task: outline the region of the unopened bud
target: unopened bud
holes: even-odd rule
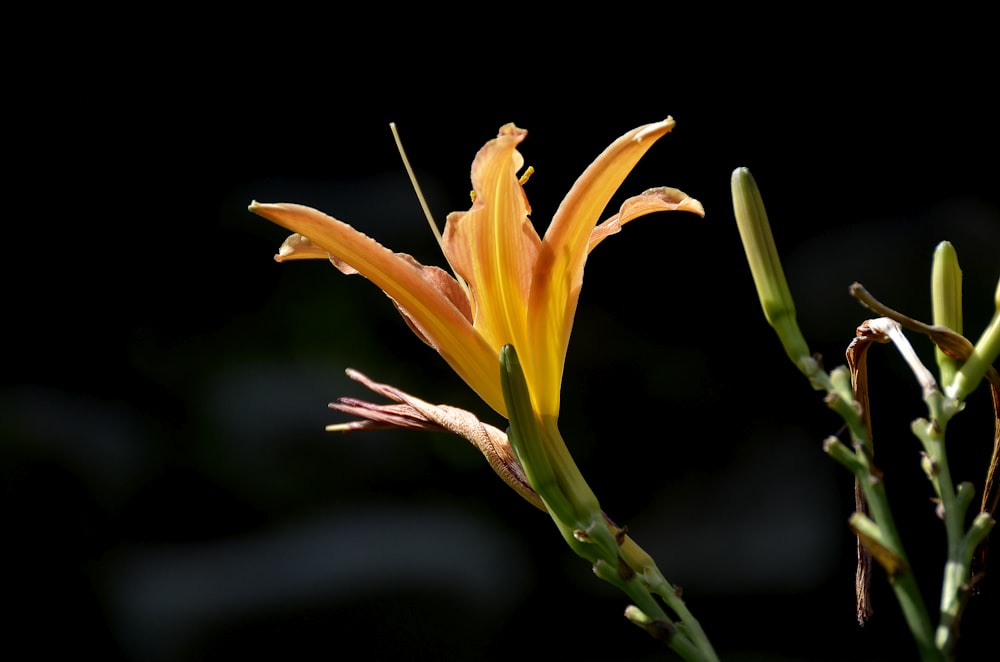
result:
[[[955,249],[950,242],[942,241],[935,249],[932,266],[932,312],[934,325],[948,328],[958,334],[962,334],[962,274]],[[959,366],[959,361],[948,355],[938,346],[935,352],[942,387],[947,387],[952,381]]]
[[[735,216],[747,258],[765,317],[777,334],[787,354],[800,369],[804,371],[804,363],[811,359],[808,346],[797,324],[794,303],[783,271],[760,192],[749,170],[741,167],[733,171],[731,185]]]

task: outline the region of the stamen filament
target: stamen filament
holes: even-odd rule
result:
[[[451,264],[444,250],[443,239],[429,208],[401,142],[398,131],[394,122],[390,122],[390,129],[393,135],[399,153],[421,207],[438,244],[456,279],[465,292],[469,293],[468,285]]]

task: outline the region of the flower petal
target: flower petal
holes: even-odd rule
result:
[[[619,212],[596,227],[591,234],[588,247],[588,253],[592,250],[607,237],[620,232],[622,225],[641,216],[655,212],[676,210],[681,211],[688,211],[704,217],[704,208],[700,202],[677,189],[668,187],[659,187],[645,191],[643,194],[628,199],[621,205]]]
[[[592,232],[611,198],[639,160],[657,139],[669,132],[675,124],[671,117],[660,122],[638,127],[615,140],[582,174],[559,207],[544,237],[532,279],[533,285],[530,294],[528,324],[531,343],[530,353],[519,347],[527,378],[538,412],[557,416],[563,367],[583,276],[583,271]]]
[[[326,251],[342,270],[347,266],[373,282],[385,292],[419,331],[423,339],[434,348],[480,397],[498,412],[506,414],[499,379],[499,355],[473,327],[468,318],[468,309],[462,310],[454,304],[454,293],[442,288],[437,280],[440,274],[430,278],[422,266],[410,257],[394,253],[349,225],[309,207],[288,203],[264,204],[254,201],[249,210],[308,239],[309,243]]]
[[[463,437],[479,449],[495,472],[511,487],[529,502],[544,511],[545,507],[539,496],[531,487],[523,467],[518,460],[504,432],[479,420],[471,412],[447,405],[433,405],[389,385],[375,382],[360,372],[348,369],[347,376],[400,405],[379,405],[351,398],[341,398],[329,407],[359,417],[360,420],[328,426],[327,430],[347,432],[353,430],[376,429],[392,426],[428,430],[444,430]]]
[[[468,283],[474,299],[473,318],[475,327],[498,353],[501,347],[509,343],[517,345],[526,339],[526,310],[533,268],[540,244],[540,240],[528,216],[530,210],[522,187],[518,180],[517,171],[523,166],[523,160],[516,148],[527,132],[509,123],[501,128],[497,138],[487,143],[477,154],[472,167],[472,182],[476,197],[469,212],[449,214],[442,243],[449,261],[458,274]]]
[[[278,252],[274,257],[275,261],[281,262],[293,260],[306,259],[329,259],[329,253],[325,250],[311,242],[308,238],[296,233],[289,236],[281,245]]]

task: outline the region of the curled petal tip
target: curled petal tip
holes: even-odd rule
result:
[[[267,213],[279,209],[284,206],[282,203],[263,203],[253,199],[248,206],[248,211],[267,218]]]
[[[690,196],[682,191],[668,187],[660,187],[662,188],[650,190],[655,194],[659,194],[663,201],[667,204],[669,209],[693,213],[701,217],[705,217],[705,212],[703,204],[697,199]]]
[[[312,243],[308,238],[298,234],[292,234],[283,242],[274,258],[278,262],[303,259],[328,259],[329,255],[327,251]]]
[[[705,217],[705,211],[702,203],[697,199],[689,197],[686,197],[678,203],[677,210],[687,211],[698,215],[701,217]]]
[[[622,209],[623,212],[628,204],[645,204],[650,205],[649,211],[655,211],[659,208],[666,210],[675,210],[691,212],[704,217],[705,211],[701,202],[678,189],[664,186],[645,190],[640,196],[627,200]]]
[[[636,142],[641,142],[651,135],[655,138],[669,131],[675,126],[675,122],[670,115],[667,118],[659,122],[650,124],[643,128],[634,135],[633,140]]]

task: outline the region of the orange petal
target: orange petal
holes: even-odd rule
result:
[[[396,254],[348,225],[312,208],[289,203],[267,204],[252,202],[249,210],[304,237],[308,237],[310,244],[326,251],[335,262],[343,263],[339,268],[349,267],[372,281],[390,297],[419,331],[421,335],[478,394],[485,401],[499,413],[506,414],[499,379],[499,356],[473,327],[468,318],[468,309],[462,311],[453,301],[454,292],[442,287],[436,280],[440,274],[429,277],[422,266],[408,256]]]
[[[597,226],[591,234],[588,247],[588,252],[593,250],[604,239],[619,232],[624,224],[641,216],[655,212],[676,210],[681,211],[688,211],[704,217],[704,209],[701,203],[697,200],[688,196],[680,190],[668,187],[660,187],[647,190],[643,194],[627,199],[621,206],[618,213]]]
[[[291,260],[308,259],[329,259],[329,252],[316,245],[311,243],[309,239],[299,234],[292,234],[281,245],[278,252],[274,257],[275,261],[282,262]]]
[[[456,272],[468,283],[474,299],[474,325],[496,351],[509,342],[518,346],[526,340],[526,305],[531,284],[531,278],[540,240],[529,218],[529,206],[517,174],[524,162],[516,148],[527,133],[511,124],[502,127],[497,138],[487,143],[476,156],[472,168],[472,182],[477,197],[469,212],[448,215],[443,242],[445,253]]]
[[[544,237],[534,274],[529,306],[529,336],[532,342],[530,358],[524,361],[526,377],[533,390],[532,396],[541,414],[557,415],[559,405],[559,396],[564,361],[583,277],[583,271],[592,232],[610,200],[626,177],[654,142],[672,129],[675,123],[670,117],[660,122],[638,127],[614,141],[583,173],[559,207]]]

